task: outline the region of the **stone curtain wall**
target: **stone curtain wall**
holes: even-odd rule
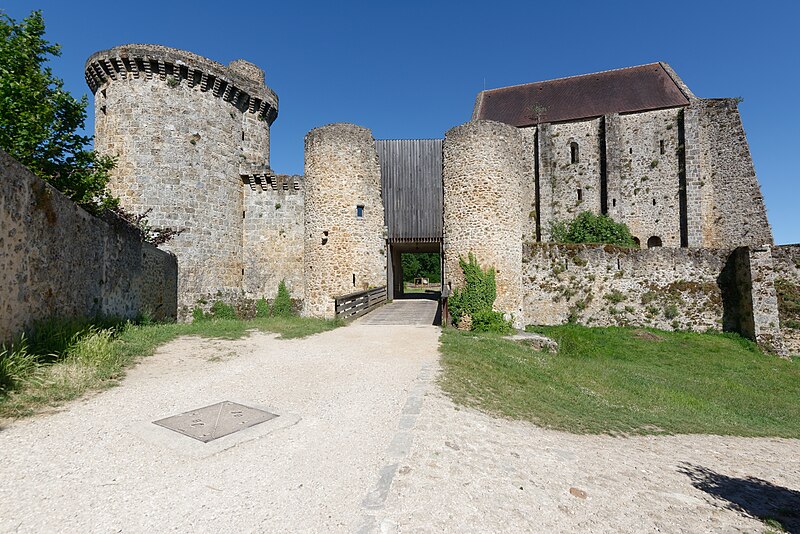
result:
[[[608,214],[615,220],[627,224],[633,236],[639,239],[642,248],[646,248],[648,240],[654,236],[659,237],[665,247],[681,247],[679,190],[680,183],[679,152],[680,147],[678,121],[680,109],[673,109],[622,115],[614,114],[606,117],[606,138],[608,169]]]
[[[386,266],[383,205],[381,199],[380,170],[374,141],[370,130],[351,124],[337,123],[310,130],[305,139],[305,199],[304,274],[305,288],[304,315],[331,318],[335,316],[334,299],[339,296],[386,284]],[[358,217],[357,206],[363,206],[363,217]]]
[[[119,157],[110,188],[120,199],[124,208],[136,214],[151,210],[147,216],[152,225],[187,229],[165,246],[179,257],[179,310],[182,318],[187,317],[198,303],[220,300],[235,303],[242,297],[243,274],[243,218],[244,205],[241,172],[266,172],[269,164],[269,127],[277,112],[277,97],[264,84],[264,73],[256,66],[240,60],[227,67],[190,53],[163,47],[130,45],[95,54],[87,63],[87,80],[95,95],[95,147],[98,152]]]
[[[776,288],[779,293],[779,310],[781,327],[786,351],[791,354],[800,355],[800,245],[784,245],[776,246],[771,248]]]
[[[710,328],[721,329],[723,312],[722,293],[718,279],[725,266],[729,254],[727,250],[661,249],[642,250],[593,245],[532,244],[525,246],[523,264],[525,324],[561,324],[572,321],[591,326],[630,325],[648,326],[661,329],[691,329],[701,331]]]
[[[497,271],[497,298],[494,309],[513,315],[515,323],[520,323],[522,296],[521,277],[523,226],[521,190],[523,177],[525,173],[522,140],[519,132],[515,127],[492,121],[474,121],[451,129],[445,134],[443,179],[444,187],[445,280],[454,288],[463,286],[463,275],[458,260],[472,252],[483,267],[494,266]]]
[[[782,260],[773,261],[773,251],[768,247],[742,247],[735,249],[658,248],[642,250],[599,245],[535,244],[526,244],[523,257],[524,324],[559,324],[574,322],[591,326],[644,326],[667,330],[674,329],[701,331],[709,329],[735,331],[756,341],[767,350],[783,354],[783,341],[778,320],[778,304],[774,285],[776,267]]]
[[[177,266],[175,256],[140,241],[139,236],[128,227],[118,222],[110,223],[91,216],[0,150],[0,342],[8,340],[39,320],[54,317],[91,317],[100,315],[133,318],[147,312],[157,319],[174,319],[176,315]]]
[[[244,292],[248,299],[266,298],[271,301],[276,296],[279,283],[284,279],[293,299],[302,300],[304,292],[303,270],[304,262],[304,185],[302,176],[279,175],[272,178],[269,183],[252,185],[244,188]]]

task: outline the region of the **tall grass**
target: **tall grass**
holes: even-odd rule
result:
[[[237,339],[254,330],[279,333],[284,339],[302,337],[333,329],[341,324],[335,321],[295,317],[268,317],[246,321],[235,319],[207,319],[188,324],[155,324],[148,321],[138,324],[110,319],[92,321],[80,320],[49,320],[36,325],[29,336],[23,336],[7,347],[0,348],[0,418],[21,417],[78,397],[88,391],[112,386],[124,375],[125,369],[143,357],[153,354],[157,347],[180,336],[190,335],[213,338]]]

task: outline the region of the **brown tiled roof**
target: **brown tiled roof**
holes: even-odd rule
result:
[[[606,114],[643,111],[689,105],[689,99],[660,62],[646,65],[483,91],[479,96],[473,118],[498,121],[519,127],[535,125],[539,122],[558,122],[596,117]],[[543,108],[537,118],[536,108]]]

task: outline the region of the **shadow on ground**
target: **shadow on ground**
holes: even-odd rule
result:
[[[778,522],[787,533],[800,534],[800,491],[789,489],[755,477],[735,478],[718,473],[701,466],[683,463],[678,470],[689,477],[693,486],[720,501],[717,505],[723,508],[740,512],[770,523]]]

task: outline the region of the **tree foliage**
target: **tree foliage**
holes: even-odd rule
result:
[[[440,255],[437,253],[402,253],[401,260],[403,272],[403,280],[406,282],[413,282],[416,277],[421,277],[428,278],[431,283],[437,283],[441,281],[441,270]]]
[[[586,243],[609,244],[627,247],[632,247],[636,246],[627,224],[615,222],[612,218],[606,215],[596,215],[588,211],[584,211],[571,221],[556,221],[551,224],[550,232],[552,241],[559,243]]]
[[[63,81],[54,75],[47,63],[49,59],[60,55],[60,47],[44,39],[45,26],[41,11],[34,11],[20,23],[5,14],[0,14],[0,147],[35,173],[91,212],[96,214],[107,208],[116,207],[117,201],[106,189],[110,171],[114,165],[113,158],[98,155],[87,148],[90,138],[79,133],[84,127],[88,101],[86,96],[77,99],[63,89]]]

